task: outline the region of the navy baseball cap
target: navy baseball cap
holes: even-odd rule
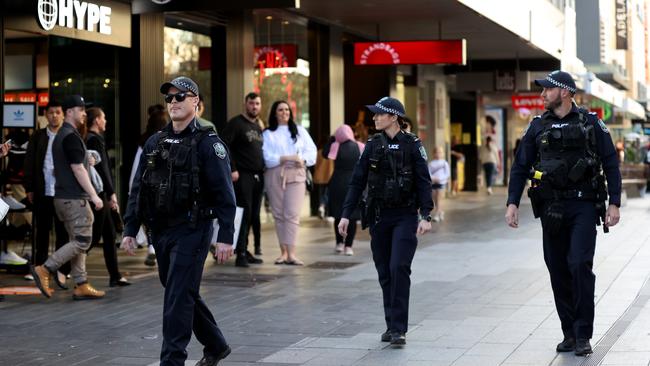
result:
[[[197,96],[199,96],[199,89],[197,84],[193,80],[189,78],[184,76],[180,76],[172,80],[161,85],[160,90],[162,94],[167,94],[170,88],[174,87],[183,92],[191,92]]]
[[[570,74],[564,71],[556,70],[547,75],[545,79],[537,79],[534,81],[536,85],[546,88],[562,88],[568,90],[573,93],[576,93],[577,90],[575,82]]]
[[[86,103],[83,97],[79,95],[67,95],[69,96],[65,96],[61,104],[63,112],[64,111],[76,107],[88,107],[93,106],[89,103]]]
[[[383,97],[377,102],[373,105],[365,105],[371,112],[377,114],[387,113],[403,117],[405,116],[405,110],[403,104],[398,100],[394,98],[390,97]]]

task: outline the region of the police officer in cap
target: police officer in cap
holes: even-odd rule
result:
[[[405,335],[407,331],[411,265],[417,245],[416,231],[419,235],[431,230],[431,219],[430,212],[433,208],[430,177],[428,172],[426,152],[419,139],[414,135],[402,129],[405,112],[402,103],[394,98],[384,97],[375,104],[366,106],[374,115],[375,128],[380,131],[369,139],[362,155],[356,165],[343,208],[342,217],[338,229],[342,236],[346,236],[351,214],[357,208],[363,191],[367,188],[367,195],[362,206],[362,227],[369,226],[372,253],[383,295],[383,301],[387,330],[381,336],[381,340],[398,347],[406,343]]]
[[[547,112],[533,119],[524,133],[511,170],[505,219],[509,227],[518,228],[518,208],[526,180],[531,178],[531,187],[528,191],[535,217],[540,217],[543,230],[543,245],[545,262],[549,271],[556,307],[565,339],[557,345],[557,352],[573,352],[580,357],[592,353],[590,342],[593,333],[595,276],[592,270],[596,239],[596,226],[602,224],[605,232],[611,227],[617,224],[620,218],[621,177],[615,148],[606,126],[595,114],[578,107],[572,99],[576,91],[575,82],[567,72],[554,71],[544,79],[534,81],[544,89],[541,94]]]
[[[161,85],[160,92],[164,94],[168,112],[172,121],[164,129],[150,137],[144,145],[142,157],[134,179],[128,202],[122,247],[132,256],[136,247],[135,237],[142,222],[145,226],[155,249],[160,279],[164,287],[163,340],[160,366],[183,366],[187,357],[186,347],[193,331],[197,339],[204,347],[204,356],[197,366],[217,365],[219,361],[227,356],[231,351],[212,314],[199,294],[200,281],[205,260],[211,243],[216,243],[217,248],[216,257],[221,264],[231,256],[234,230],[235,198],[231,178],[228,154],[224,144],[211,127],[201,127],[197,120],[196,113],[199,100],[199,89],[196,83],[187,77],[179,77]],[[213,221],[218,218],[219,230],[213,236]]]

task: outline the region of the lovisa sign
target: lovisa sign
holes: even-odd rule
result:
[[[459,64],[464,65],[466,62],[466,40],[425,41],[374,42],[360,42],[354,43],[354,51],[355,65],[388,65],[411,64]]]
[[[535,94],[529,95],[512,95],[511,100],[512,98],[512,107],[515,109],[523,109],[521,108],[530,109],[537,109],[544,110],[544,102],[540,95]]]
[[[111,7],[103,6],[88,2],[76,0],[38,0],[37,10],[39,23],[42,28],[47,31],[51,30],[56,26],[101,33],[107,35],[111,35],[112,29],[110,24],[112,11]]]

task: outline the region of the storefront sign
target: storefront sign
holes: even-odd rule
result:
[[[523,108],[530,109],[537,109],[544,110],[544,103],[542,98],[537,94],[533,95],[512,95],[511,100],[512,98],[512,105],[513,109],[519,109]]]
[[[51,35],[125,47],[131,47],[131,5],[127,3],[109,0],[36,0],[24,1],[11,1],[5,10],[11,15],[5,17],[5,28],[44,35]]]
[[[387,42],[362,42],[354,44],[355,65],[388,65],[411,64],[459,64],[464,65],[466,62],[466,40],[427,41]]]
[[[107,6],[102,6],[92,3],[75,0],[38,0],[37,9],[39,23],[43,29],[47,31],[51,30],[57,25],[61,27],[74,28],[110,35],[112,31],[110,23],[110,17],[113,10]]]
[[[255,68],[272,68],[295,67],[297,63],[297,48],[295,44],[280,44],[278,45],[274,45],[255,47],[254,55]]]
[[[616,49],[628,50],[628,21],[627,0],[615,0],[615,5],[616,41]]]
[[[509,72],[495,71],[495,91],[511,91],[515,90],[515,80],[516,80],[514,72]]]

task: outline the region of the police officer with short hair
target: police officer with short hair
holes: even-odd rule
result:
[[[557,345],[556,352],[572,352],[581,357],[592,353],[590,342],[593,333],[595,276],[592,270],[596,239],[596,227],[601,221],[605,232],[611,227],[617,224],[620,218],[621,177],[615,148],[606,126],[595,114],[578,107],[572,100],[577,88],[572,77],[566,72],[554,71],[544,79],[534,81],[544,89],[541,94],[547,112],[533,119],[524,133],[511,170],[506,214],[505,218],[508,226],[518,228],[518,207],[527,178],[532,180],[528,191],[535,217],[542,217],[544,259],[549,271],[556,307],[565,339]],[[605,208],[609,192],[609,207]]]
[[[196,118],[199,90],[195,82],[186,77],[179,77],[161,86],[172,122],[159,132],[150,137],[145,144],[137,172],[134,179],[128,202],[122,246],[132,256],[136,247],[135,236],[142,222],[146,227],[155,249],[160,279],[164,287],[163,340],[160,366],[183,366],[187,356],[186,348],[193,330],[197,339],[204,347],[204,356],[197,366],[215,365],[229,354],[231,350],[207,306],[198,294],[204,263],[211,243],[216,243],[217,249],[216,257],[221,264],[231,256],[234,230],[235,200],[227,149],[211,127],[201,127]],[[213,218],[218,218],[219,230],[215,240],[213,236]]]
[[[411,265],[417,245],[416,233],[423,234],[431,229],[431,219],[430,212],[433,208],[430,177],[428,172],[426,152],[419,139],[401,128],[405,112],[402,103],[394,98],[384,97],[375,104],[366,106],[374,114],[373,119],[377,130],[381,131],[370,138],[355,168],[343,208],[342,216],[338,229],[342,236],[346,236],[350,216],[358,205],[363,191],[367,188],[367,196],[362,208],[362,227],[370,226],[371,247],[380,285],[382,289],[385,318],[387,329],[381,336],[381,340],[399,346],[406,344],[405,335],[407,331]]]

